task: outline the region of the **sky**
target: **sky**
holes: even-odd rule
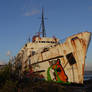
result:
[[[35,33],[39,31],[39,29],[41,22],[41,12],[42,6],[44,9],[44,14],[47,19],[46,21],[45,19],[45,25],[46,33],[48,37],[56,36],[57,38],[62,39],[77,33],[82,32],[88,30],[86,31],[92,32],[92,0],[0,0],[0,64],[8,62],[9,58],[9,55],[13,56],[17,56],[16,55],[18,52],[23,46],[27,41],[28,37],[32,38],[32,37]],[[91,41],[87,54],[86,63],[86,67],[88,70],[92,70],[92,53],[92,41]]]

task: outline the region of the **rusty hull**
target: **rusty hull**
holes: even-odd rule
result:
[[[49,67],[51,67],[50,63],[48,62],[53,62],[58,59],[60,59],[60,62],[64,70],[64,71],[68,78],[68,82],[79,83],[83,83],[84,78],[84,74],[85,60],[86,55],[88,47],[88,45],[90,41],[91,37],[91,33],[89,32],[84,32],[68,37],[64,43],[58,44],[55,46],[51,48],[48,49],[50,50],[40,53],[38,51],[38,54],[34,54],[36,55],[30,57],[31,62],[33,69],[35,72],[38,71],[44,70],[46,72],[41,72],[41,73],[44,77],[47,81],[48,80],[47,77],[48,77],[47,72]],[[57,80],[53,79],[53,75],[54,77],[53,73],[50,72],[50,73],[52,80],[56,80],[55,81]]]

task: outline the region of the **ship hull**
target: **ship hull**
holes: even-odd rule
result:
[[[83,32],[69,37],[66,39],[64,43],[57,44],[57,45],[52,47],[47,50],[30,57],[31,61],[32,70],[35,72],[40,73],[38,74],[44,77],[41,77],[49,81],[53,81],[65,83],[81,83],[82,85],[84,78],[84,74],[85,60],[87,51],[91,36],[91,33],[89,32]]]

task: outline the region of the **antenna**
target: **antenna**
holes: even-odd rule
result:
[[[42,7],[42,22],[41,20],[42,24],[41,22],[42,28],[42,37],[46,37],[45,27],[44,22],[44,11]]]
[[[29,44],[30,42],[30,35],[27,40],[28,42]]]

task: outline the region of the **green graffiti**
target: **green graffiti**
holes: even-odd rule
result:
[[[50,81],[52,80],[50,74],[50,70],[52,67],[52,66],[48,68],[47,73],[47,80]]]
[[[57,77],[57,81],[61,81],[59,77],[56,69],[57,68],[57,64],[55,68],[55,73]]]
[[[69,82],[65,82],[59,79],[61,78],[59,78],[56,68],[57,70],[57,66],[56,64],[55,70],[54,70],[57,77],[57,81],[54,82],[60,83],[69,84],[71,83]],[[51,78],[50,71],[51,68],[52,70],[52,66],[50,66],[47,71],[47,80],[49,81],[53,81]]]

